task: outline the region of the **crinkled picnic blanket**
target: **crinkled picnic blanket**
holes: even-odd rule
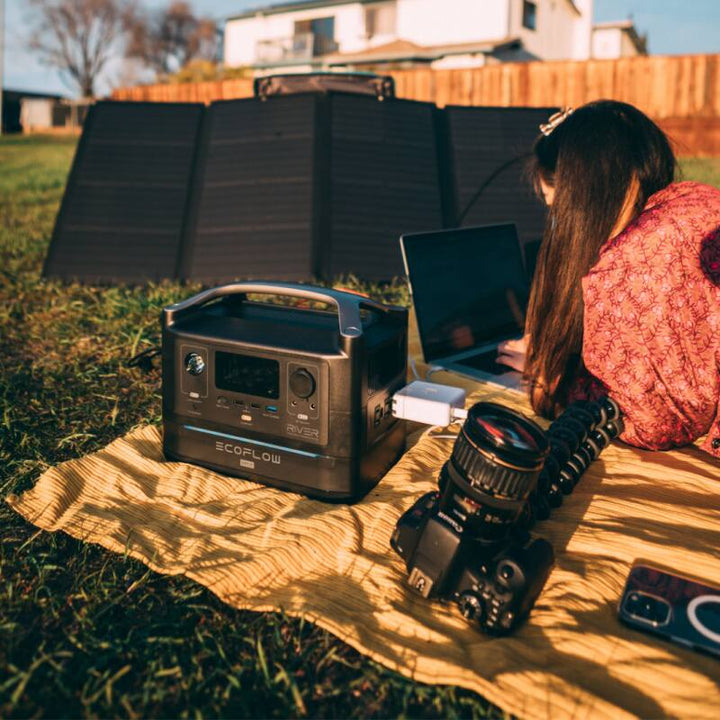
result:
[[[161,574],[186,574],[232,606],[264,612],[279,609],[308,618],[378,662],[422,682],[458,685],[474,690],[508,712],[527,718],[646,717],[720,718],[720,661],[623,627],[616,618],[617,603],[631,564],[638,558],[720,583],[720,464],[694,447],[669,453],[650,453],[617,444],[607,449],[552,518],[536,527],[555,546],[557,562],[529,620],[511,638],[492,639],[471,628],[454,608],[420,598],[406,590],[404,564],[388,547],[397,518],[418,496],[435,487],[439,469],[451,450],[452,442],[417,433],[413,447],[366,498],[353,506],[328,504],[162,458],[160,429],[149,426],[137,429],[98,452],[45,471],[32,490],[6,499],[22,516],[41,529],[63,532],[119,553],[127,552]],[[498,393],[480,390],[472,398],[499,399]],[[519,400],[503,396],[503,403],[529,411]]]

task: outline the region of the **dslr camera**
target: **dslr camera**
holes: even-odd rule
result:
[[[552,545],[542,538],[533,539],[528,531],[536,520],[548,518],[551,507],[558,507],[564,494],[571,492],[583,472],[615,436],[623,432],[618,406],[607,398],[595,403],[574,403],[546,432],[528,418],[498,404],[481,402],[471,407],[450,456],[440,472],[438,491],[427,493],[400,517],[390,543],[407,564],[409,588],[425,597],[456,602],[461,613],[489,635],[509,634],[527,615],[544,586],[555,560]]]

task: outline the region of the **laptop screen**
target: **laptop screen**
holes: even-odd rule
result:
[[[424,356],[427,362],[447,357],[486,344],[522,335],[529,290],[515,224],[489,226],[457,229],[403,236],[401,242],[413,299]]]

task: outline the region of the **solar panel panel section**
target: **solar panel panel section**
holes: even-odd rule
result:
[[[385,280],[404,274],[399,244],[400,235],[407,232],[438,229],[443,225],[434,122],[433,104],[389,99],[381,103],[370,97],[337,93],[330,96],[331,108],[330,136],[331,150],[331,172],[329,236],[322,250],[322,274],[330,279],[349,272],[369,280]]]
[[[138,282],[178,277],[210,284],[239,279],[309,280],[316,276],[329,280],[352,273],[366,280],[385,280],[404,274],[398,239],[403,234],[455,226],[467,207],[462,226],[515,222],[531,266],[544,227],[545,211],[524,178],[524,166],[539,126],[555,109],[450,107],[440,111],[432,104],[340,92],[321,92],[216,102],[210,105],[167,103],[100,102],[91,109],[78,147],[43,272],[48,276],[92,282]]]
[[[526,247],[526,259],[533,267],[538,244],[543,234],[546,212],[544,204],[535,196],[525,171],[534,140],[539,135],[539,126],[558,108],[505,108],[448,106],[445,110],[445,149],[451,181],[449,187],[450,225],[458,224],[461,214],[468,208],[461,225],[466,226],[515,222],[521,243]],[[475,201],[476,193],[486,185]]]
[[[189,190],[195,162],[197,139],[204,107],[197,104],[112,102],[99,102],[90,109],[76,154],[54,230],[44,270],[45,276],[89,282],[140,282],[176,276]]]
[[[315,274],[315,174],[317,95],[301,95],[274,97],[266,101],[250,99],[217,102],[208,107],[194,186],[192,208],[188,223],[182,271],[182,277],[207,283],[224,282],[235,279],[307,280]]]

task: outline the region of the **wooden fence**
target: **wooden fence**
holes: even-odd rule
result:
[[[595,99],[608,98],[624,101],[635,105],[657,121],[672,134],[681,153],[720,155],[720,54],[680,56],[652,56],[605,60],[492,64],[478,68],[447,70],[426,69],[391,71],[396,83],[396,95],[401,98],[432,102],[438,105],[531,106],[578,106]],[[151,85],[119,89],[113,92],[113,99],[147,101],[203,102],[252,96],[252,81],[248,78],[197,83]]]

